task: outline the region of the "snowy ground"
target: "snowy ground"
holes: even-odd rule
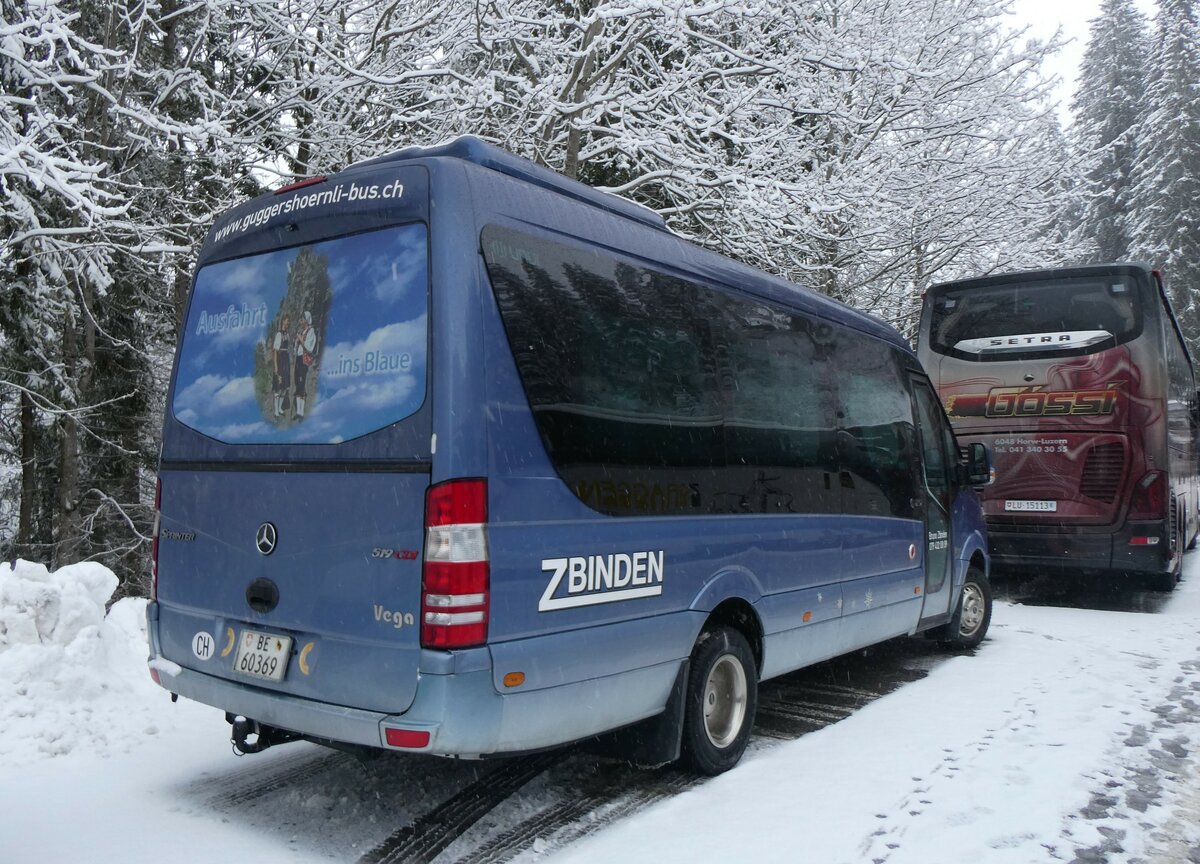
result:
[[[929,661],[929,675],[865,706],[847,719],[788,743],[758,743],[736,770],[639,811],[563,850],[534,845],[521,860],[567,862],[738,860],[836,862],[1171,862],[1200,862],[1200,708],[1200,555],[1187,556],[1184,584],[1153,614],[998,604],[989,639],[975,655]],[[352,861],[382,838],[494,765],[391,756],[369,763],[299,743],[241,760],[230,752],[220,711],[182,702],[174,705],[146,674],[141,601],[123,600],[102,615],[116,580],[101,567],[86,565],[52,573],[23,563],[14,571],[0,563],[0,863],[225,861],[275,862]],[[527,787],[509,810],[530,812],[573,780],[552,771]]]

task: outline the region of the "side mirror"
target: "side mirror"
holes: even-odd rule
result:
[[[967,446],[964,460],[965,478],[966,485],[977,487],[990,485],[995,480],[995,473],[989,450],[983,443],[975,442]]]

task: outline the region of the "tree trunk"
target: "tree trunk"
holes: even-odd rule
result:
[[[53,563],[55,569],[78,561],[81,532],[79,498],[80,464],[78,419],[73,411],[79,407],[79,389],[76,388],[74,405],[59,416],[59,447],[58,486],[56,500]],[[64,376],[68,381],[76,382],[79,364],[77,335],[72,317],[69,313],[63,323],[63,354]]]
[[[95,327],[92,315],[93,293],[85,275],[79,274],[76,288],[77,314],[68,313],[63,322],[63,362],[66,380],[75,382],[73,405],[61,416],[60,425],[61,429],[58,504],[54,559],[56,567],[78,562],[86,556],[83,516],[80,506],[83,497],[80,431],[80,413],[90,400],[95,359]],[[80,345],[80,328],[83,337]]]
[[[16,542],[16,555],[30,560],[34,559],[33,544],[33,511],[36,491],[35,418],[33,402],[28,392],[22,391],[20,397],[20,431],[21,483],[20,504]]]

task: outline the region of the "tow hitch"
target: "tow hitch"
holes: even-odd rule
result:
[[[299,734],[266,725],[239,715],[226,714],[226,719],[232,725],[231,740],[235,754],[242,755],[262,752],[272,746],[302,739]]]

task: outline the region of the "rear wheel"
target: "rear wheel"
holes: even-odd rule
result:
[[[1170,592],[1174,590],[1182,573],[1183,558],[1185,547],[1186,520],[1181,516],[1175,530],[1175,547],[1174,564],[1169,572],[1151,574],[1146,577],[1145,584],[1149,590],[1164,592]]]
[[[1182,572],[1182,565],[1183,551],[1181,547],[1175,557],[1175,564],[1169,572],[1149,574],[1145,578],[1145,584],[1148,590],[1164,592],[1170,592],[1174,590]]]
[[[686,698],[682,747],[682,758],[686,765],[696,771],[710,776],[722,773],[737,765],[747,746],[757,705],[757,681],[755,661],[748,641],[742,633],[730,627],[719,627],[702,633],[692,652]]]
[[[983,641],[989,626],[992,613],[992,591],[987,577],[977,568],[971,567],[968,572],[955,614],[950,621],[939,633],[937,638],[944,646],[957,649],[968,650],[976,647]]]

